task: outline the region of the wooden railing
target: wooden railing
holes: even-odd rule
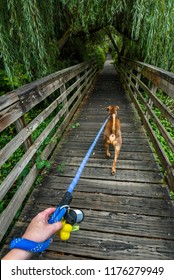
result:
[[[0,97],[0,128],[1,136],[11,135],[11,139],[0,151],[1,182],[0,189],[0,201],[9,199],[9,202],[3,210],[0,219],[0,240],[2,239],[8,228],[31,188],[39,173],[37,166],[37,162],[48,164],[47,160],[57,143],[57,139],[60,138],[65,128],[68,124],[90,86],[97,73],[97,68],[95,63],[82,63],[75,66],[59,71],[32,83],[28,84],[5,95]],[[2,179],[4,173],[2,171],[9,159],[11,160],[17,150],[22,147],[23,154],[7,176]],[[31,120],[31,111],[38,114]],[[44,147],[40,152],[40,147],[45,143]],[[38,130],[37,137],[33,134]],[[25,177],[22,182],[21,174]],[[10,193],[14,192],[13,187],[15,192],[14,196]]]
[[[137,61],[130,60],[126,58],[122,58],[120,64],[116,66],[119,73],[123,82],[131,97],[141,118],[143,124],[146,130],[155,149],[160,162],[167,179],[170,189],[174,191],[174,140],[172,136],[174,132],[174,117],[173,110],[170,110],[170,107],[166,106],[163,100],[167,100],[174,104],[174,74],[159,68]],[[162,142],[166,144],[162,146]],[[159,138],[163,139],[161,142]],[[172,134],[169,133],[173,130]],[[166,150],[166,146],[167,148],[167,153]]]

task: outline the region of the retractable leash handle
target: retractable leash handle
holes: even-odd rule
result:
[[[52,215],[48,221],[48,223],[52,224],[53,223],[60,221],[61,221],[65,214],[72,200],[72,195],[71,193],[67,191],[64,195],[64,196],[58,206],[55,211]]]
[[[75,176],[68,188],[68,189],[57,208],[48,221],[51,224],[62,220],[62,218],[66,215],[68,207],[71,202],[72,198],[72,193],[79,179],[87,161],[93,150],[107,122],[110,117],[111,116],[108,116],[99,131],[94,140],[87,153],[79,167]],[[32,252],[39,253],[43,252],[44,250],[48,248],[51,242],[52,238],[50,238],[44,242],[40,242],[40,243],[26,239],[22,238],[15,238],[10,244],[10,249],[17,248],[25,250]]]

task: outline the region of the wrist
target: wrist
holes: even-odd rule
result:
[[[26,260],[31,258],[32,254],[31,252],[21,249],[13,248],[15,249],[13,249],[6,254],[2,259],[3,260]]]
[[[42,242],[42,239],[41,241],[39,237],[37,238],[36,236],[32,236],[32,234],[31,233],[27,233],[27,232],[23,234],[22,237],[23,238],[31,241],[38,242]]]

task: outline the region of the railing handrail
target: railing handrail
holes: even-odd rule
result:
[[[37,80],[23,86],[8,93],[3,96],[0,96],[0,110],[1,114],[0,121],[0,132],[6,127],[10,124],[9,119],[5,126],[3,125],[2,124],[2,117],[4,114],[7,120],[7,115],[11,115],[13,107],[20,103],[20,110],[17,114],[16,119],[23,115],[35,106],[49,96],[46,91],[45,93],[45,87],[50,87],[48,86],[52,85],[52,91],[54,91],[58,89],[64,84],[64,79],[66,83],[67,81],[65,76],[71,73],[76,73],[85,67],[89,66],[91,64],[88,62],[84,62],[79,64],[78,64],[56,72]],[[49,88],[49,95],[52,93]],[[11,121],[12,124],[14,121],[14,117]],[[54,82],[55,83],[58,82],[55,86]]]
[[[133,65],[139,67],[139,72],[141,71],[142,74],[147,78],[156,86],[159,88],[160,88],[169,96],[174,99],[174,73],[168,71],[158,67],[142,62],[136,60],[130,59],[126,57],[122,57],[121,60],[124,64],[124,60],[126,63],[128,62],[130,66]],[[150,76],[146,73],[151,73],[151,76]]]

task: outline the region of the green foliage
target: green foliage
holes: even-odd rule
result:
[[[71,50],[72,39],[79,37],[86,41],[86,36],[101,29],[107,24],[112,23],[113,17],[116,11],[121,12],[125,5],[125,1],[119,0],[110,0],[104,2],[91,0],[88,1],[60,0],[39,1],[35,0],[2,0],[1,6],[0,29],[0,51],[6,73],[12,87],[18,86],[30,80],[38,78],[62,68],[66,67],[64,63],[67,60],[70,64],[69,57],[69,53],[65,51],[60,55],[59,42],[66,33],[70,35],[63,45],[66,45],[67,40],[71,38],[69,46]],[[99,49],[96,55],[102,57],[102,53]],[[75,55],[79,52],[77,48]],[[20,71],[17,70],[20,64]],[[65,54],[65,57],[60,57]]]
[[[57,166],[57,171],[59,175],[64,172],[65,163],[62,163]]]
[[[78,127],[79,126],[81,125],[77,122],[77,123],[72,124],[71,127],[72,128],[74,129]]]
[[[172,199],[174,200],[174,192],[172,190],[170,193]]]
[[[78,51],[78,53],[81,61],[84,61],[89,60],[89,61],[93,60],[97,62],[97,65],[98,69],[102,69],[105,61],[106,59],[106,55],[108,51],[110,45],[110,41],[108,41],[108,39],[104,31],[99,31],[101,32],[97,32],[97,34],[93,35],[87,37],[85,41],[83,41],[80,39],[78,38],[74,43],[76,47],[77,45]]]
[[[0,29],[0,52],[3,58],[4,66],[10,82],[14,88],[16,82],[21,85],[21,76],[27,76],[27,79],[33,77],[40,77],[48,73],[53,70],[52,66],[52,58],[55,59],[55,55],[51,56],[55,51],[53,51],[55,42],[53,37],[48,38],[48,34],[52,35],[52,26],[49,25],[49,19],[45,25],[45,18],[43,18],[43,7],[45,6],[47,13],[47,17],[49,14],[52,1],[49,1],[51,5],[43,5],[39,6],[39,1],[35,0],[2,0],[1,6]],[[16,67],[18,71],[19,64],[21,73],[16,73]]]
[[[106,59],[106,55],[104,51],[101,47],[97,46],[94,50],[94,59],[96,59],[97,63],[97,67],[100,69],[102,69],[105,61]]]
[[[40,159],[42,158],[39,156],[36,158],[36,165],[39,170],[40,170],[45,167],[46,168],[48,168],[48,170],[51,166],[50,162],[47,160]]]
[[[95,45],[91,45],[90,43],[86,45],[87,51],[87,52],[86,56],[88,60],[92,60],[96,61],[98,69],[102,69],[105,61],[106,59],[106,54],[103,48],[99,46]]]
[[[100,29],[105,26],[111,23],[112,23],[115,13],[121,13],[124,9],[126,5],[126,1],[124,0],[110,0],[102,1],[90,0],[86,1],[84,0],[80,1],[76,0],[62,0],[61,3],[62,1],[63,12],[66,11],[67,13],[66,18],[67,16],[72,19],[71,20],[71,28],[73,33],[78,33],[76,32],[82,31],[86,33],[90,33],[91,29]]]
[[[174,32],[173,25],[174,13],[174,9],[173,0],[156,0],[152,1],[134,0],[132,8],[131,8],[133,16],[128,18],[130,26],[129,29],[131,33],[131,39],[134,40],[134,56],[138,57],[148,63],[161,67],[170,71],[174,71],[173,41]],[[132,51],[132,44],[130,40],[126,48]],[[131,51],[128,55],[132,55]]]
[[[128,55],[132,58],[137,58],[174,72],[173,41],[174,30],[173,25],[174,11],[173,0],[155,0],[151,1],[137,0],[130,1],[124,0],[111,0],[101,1],[91,0],[87,1],[69,0],[50,0],[46,1],[28,0],[2,0],[1,6],[0,29],[0,53],[3,61],[4,67],[10,83],[13,87],[17,86],[57,70],[64,68],[79,59],[78,55],[84,50],[84,54],[79,56],[85,58],[86,49],[85,45],[89,45],[89,57],[97,56],[98,66],[102,68],[102,62],[105,50],[101,44],[103,40],[99,34],[106,26],[112,26],[119,34],[118,38],[122,37],[122,54]],[[100,39],[97,43],[93,44],[94,37]],[[64,42],[60,48],[59,41]],[[80,41],[80,46],[76,43]]]

